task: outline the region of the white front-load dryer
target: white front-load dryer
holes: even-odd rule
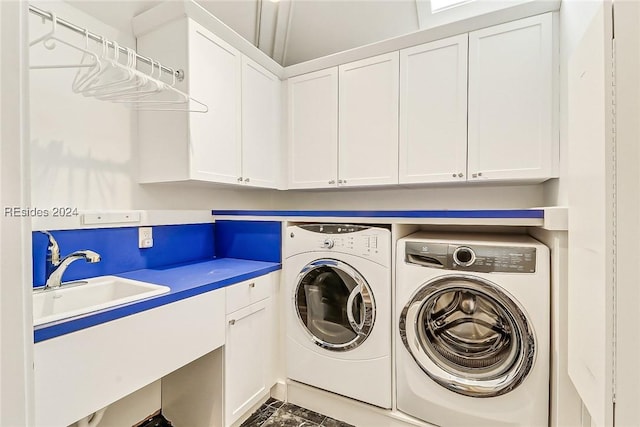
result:
[[[284,271],[285,276],[287,377],[293,380],[384,408],[391,408],[392,385],[391,342],[391,252],[390,231],[383,228],[357,225],[329,224],[310,224],[288,227],[286,233]]]
[[[549,251],[546,246],[525,235],[489,235],[433,234],[419,232],[399,240],[397,244],[396,287],[396,346],[397,406],[400,411],[433,424],[445,427],[547,426],[549,401],[550,285]]]

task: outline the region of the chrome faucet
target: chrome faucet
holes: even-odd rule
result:
[[[56,268],[52,271],[47,280],[44,289],[54,289],[60,287],[62,276],[70,264],[77,260],[83,259],[89,263],[98,263],[101,259],[99,254],[90,250],[82,250],[80,251],[76,251],[64,257],[59,263]]]

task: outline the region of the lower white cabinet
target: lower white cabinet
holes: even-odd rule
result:
[[[277,348],[277,322],[274,316],[272,295],[278,275],[270,274],[258,278],[236,284],[227,288],[226,337],[224,363],[224,426],[229,427],[261,400],[268,395],[272,386],[275,382],[274,365]]]
[[[269,356],[271,352],[270,348],[273,344],[269,342],[269,334],[264,332],[268,329],[271,307],[271,299],[269,298],[239,310],[227,316],[227,322],[225,356],[225,425],[229,426],[268,393],[271,387],[269,383],[271,361]]]

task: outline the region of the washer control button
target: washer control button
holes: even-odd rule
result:
[[[466,267],[471,265],[476,261],[476,256],[474,252],[471,248],[462,246],[455,249],[453,253],[453,259],[454,263],[460,266]]]
[[[324,240],[323,245],[324,248],[330,249],[334,247],[334,241],[331,239],[328,238]]]

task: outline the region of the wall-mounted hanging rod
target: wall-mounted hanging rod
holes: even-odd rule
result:
[[[97,42],[102,43],[104,38],[100,36],[72,23],[60,18],[56,18],[57,24],[80,34],[84,35]],[[32,5],[29,5],[29,11],[35,15],[44,19],[53,20],[52,14]],[[177,70],[161,65],[162,71],[170,75],[175,75],[177,81],[182,81],[184,78],[184,70]],[[157,68],[158,63],[149,58],[136,53],[137,57],[137,61],[143,62],[151,66],[156,66]],[[113,41],[107,40],[107,45],[112,48],[118,48],[122,54],[126,57],[127,53],[127,48],[114,44]]]

